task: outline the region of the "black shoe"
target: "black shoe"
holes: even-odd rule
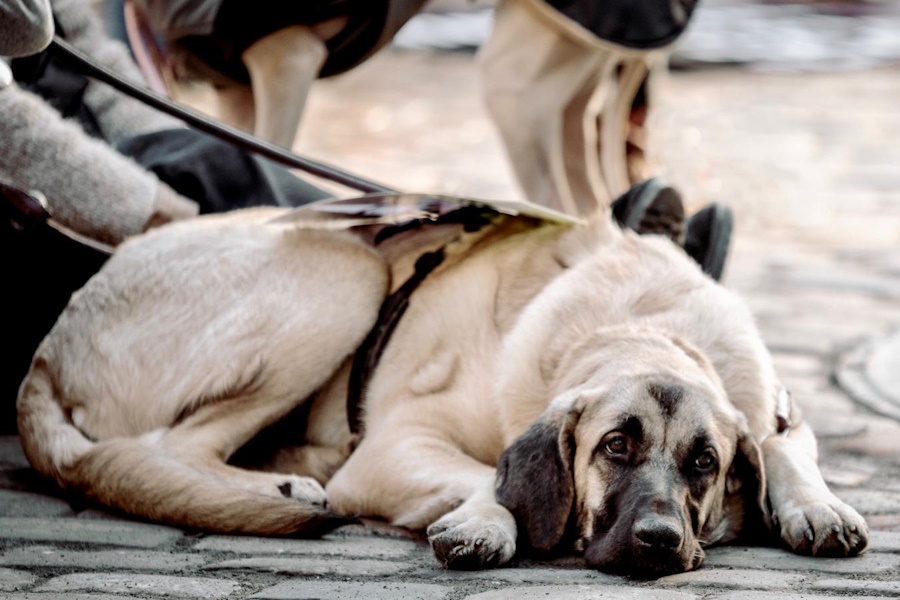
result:
[[[732,209],[724,205],[714,203],[705,207],[687,219],[686,226],[686,233],[683,246],[687,254],[699,264],[704,272],[717,281],[721,281],[728,253],[734,220]]]
[[[685,214],[681,196],[674,188],[664,185],[656,179],[649,179],[635,185],[612,203],[611,207],[613,216],[622,228],[632,229],[640,234],[655,234],[667,236],[681,246],[684,233],[685,221]]]

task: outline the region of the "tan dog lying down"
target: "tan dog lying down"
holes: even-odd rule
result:
[[[265,535],[317,535],[362,515],[427,532],[436,556],[448,568],[501,566],[521,550],[579,549],[593,568],[652,576],[698,568],[707,545],[731,541],[760,522],[797,553],[840,556],[856,555],[867,546],[867,523],[827,489],[816,465],[816,443],[808,426],[794,420],[787,429],[771,360],[743,302],[708,278],[668,239],[619,231],[605,212],[586,225],[552,224],[522,217],[496,217],[476,228],[452,224],[401,231],[375,249],[371,236],[272,219],[279,209],[259,209],[174,224],[131,240],[77,293],[37,352],[18,399],[19,427],[27,457],[40,473],[105,505],[148,519],[207,530]],[[354,450],[345,407],[350,358],[374,325],[385,296],[409,279],[416,258],[437,247],[446,256],[414,293],[364,391],[363,436]],[[306,429],[272,459],[279,472],[248,470],[226,463],[236,450],[305,401],[310,403]]]

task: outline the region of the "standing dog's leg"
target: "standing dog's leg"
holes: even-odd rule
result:
[[[237,128],[250,133],[254,133],[255,117],[255,111],[252,87],[245,85],[236,84],[232,86],[216,87],[216,102],[219,118],[223,121]]]
[[[293,25],[272,33],[253,44],[242,55],[242,60],[250,73],[255,107],[255,123],[254,132],[257,136],[289,149],[293,144],[309,91],[327,57],[327,50],[323,37],[312,27]]]
[[[816,442],[810,427],[802,422],[790,429],[787,436],[778,435],[767,438],[762,444],[769,498],[776,528],[780,527],[781,538],[794,552],[822,556],[853,556],[864,550],[868,542],[868,527],[863,517],[829,491],[818,468]]]
[[[404,428],[404,440],[374,433],[367,436],[327,486],[330,508],[341,514],[380,516],[399,526],[420,530],[426,528],[435,554],[445,567],[466,569],[496,566],[509,561],[515,553],[517,530],[514,516],[494,499],[495,469],[465,454],[455,444],[441,438],[439,432]]]

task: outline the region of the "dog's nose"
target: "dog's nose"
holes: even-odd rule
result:
[[[674,550],[680,547],[683,539],[683,533],[680,524],[673,518],[650,517],[642,519],[635,523],[633,530],[633,534],[639,545],[647,546],[667,550]]]

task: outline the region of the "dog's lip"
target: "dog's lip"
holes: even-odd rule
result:
[[[688,553],[683,542],[677,550],[665,550],[643,543],[634,543],[629,551],[610,553],[603,552],[603,542],[595,539],[594,543],[589,543],[584,555],[588,566],[596,570],[625,576],[636,579],[649,580],[690,571],[698,568],[703,563],[703,556],[694,551]]]

